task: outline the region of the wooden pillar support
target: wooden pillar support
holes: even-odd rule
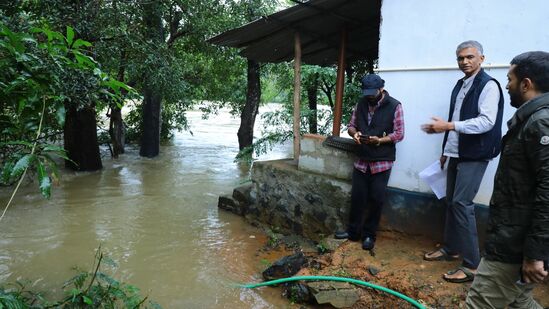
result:
[[[300,107],[301,85],[301,43],[300,36],[297,31],[295,34],[294,50],[295,54],[294,63],[294,97],[293,104],[294,102],[293,111],[293,138],[294,158],[295,162],[298,162],[300,153]]]
[[[344,26],[341,31],[341,37],[339,53],[338,62],[337,74],[336,87],[336,95],[334,111],[333,127],[332,136],[340,136],[340,131],[342,114],[343,96],[344,92],[346,59],[347,32]]]

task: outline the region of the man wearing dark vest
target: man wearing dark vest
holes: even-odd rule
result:
[[[513,59],[507,75],[508,79],[507,87],[512,106],[518,108],[512,118],[507,122],[508,130],[502,141],[502,152],[494,180],[493,194],[490,203],[490,214],[485,249],[486,253],[481,261],[473,283],[467,295],[466,304],[469,309],[493,308],[526,309],[539,309],[543,308],[532,298],[533,283],[541,283],[549,277],[549,167],[549,53],[540,51],[522,53]]]
[[[444,274],[443,278],[447,281],[457,283],[472,281],[480,260],[480,256],[473,199],[476,195],[489,161],[500,153],[501,127],[503,111],[503,96],[500,84],[480,67],[484,59],[482,45],[476,41],[467,41],[458,45],[456,51],[458,66],[465,76],[458,81],[452,92],[448,122],[434,116],[431,123],[423,125],[422,129],[428,133],[445,133],[440,161],[442,170],[448,160],[446,198],[447,204],[444,237],[444,242],[441,248],[425,254],[424,259],[428,261],[455,260],[461,256],[463,260],[461,266]]]
[[[363,250],[370,250],[374,247],[378,227],[385,198],[386,189],[392,167],[395,160],[395,144],[403,139],[404,133],[403,113],[401,103],[392,97],[384,89],[384,80],[374,74],[368,74],[362,78],[362,97],[354,109],[348,128],[348,133],[358,145],[358,159],[354,164],[354,169],[352,179],[351,206],[348,226],[346,231],[336,232],[335,238],[342,239],[347,238],[354,241],[363,240],[362,246]]]

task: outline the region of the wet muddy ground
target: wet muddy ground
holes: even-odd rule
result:
[[[445,262],[428,262],[423,260],[424,253],[433,249],[437,244],[423,237],[406,235],[401,233],[389,231],[382,231],[378,236],[374,253],[362,250],[360,242],[343,241],[339,247],[333,252],[320,255],[307,253],[314,261],[315,266],[302,269],[297,275],[316,275],[350,277],[386,287],[404,294],[421,302],[429,308],[465,308],[464,304],[466,293],[471,283],[458,284],[449,283],[442,279],[442,274],[460,265],[459,261]],[[352,308],[414,308],[411,304],[390,295],[367,288],[360,288],[360,299]],[[534,292],[535,299],[544,307],[549,307],[549,283],[537,286]],[[275,258],[283,255],[283,249],[274,249],[274,253],[264,249],[257,257],[273,262]],[[320,306],[306,305],[305,308],[331,308],[328,306]]]

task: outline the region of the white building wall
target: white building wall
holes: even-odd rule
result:
[[[549,33],[546,29],[549,9],[549,0],[464,0],[460,1],[436,0],[409,1],[403,0],[383,0],[379,56],[379,73],[386,82],[385,88],[394,97],[403,103],[405,123],[405,139],[397,145],[397,160],[389,182],[390,186],[413,191],[430,192],[429,188],[418,178],[418,172],[440,157],[443,134],[428,135],[420,130],[420,125],[430,121],[431,115],[447,119],[451,91],[457,80],[464,75],[458,70],[455,58],[455,47],[463,41],[473,39],[478,41],[484,46],[485,66],[508,64],[515,55],[532,50],[549,50]],[[475,202],[488,204],[492,190],[493,178],[499,157],[490,162]],[[507,68],[486,69],[488,73],[499,81],[504,91],[505,106],[502,132],[507,131],[506,122],[516,110],[509,105],[509,98],[505,89]],[[455,69],[431,70],[415,70],[449,66]]]

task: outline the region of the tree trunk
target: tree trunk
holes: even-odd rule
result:
[[[111,109],[109,127],[109,134],[111,138],[112,150],[112,154],[114,158],[118,158],[118,155],[125,153],[125,128],[124,123],[122,117],[121,110],[117,104],[111,104],[110,109]],[[125,50],[122,50],[120,54],[120,63],[118,72],[117,79],[122,82],[124,81],[125,73],[125,67],[124,63],[126,62],[127,54]],[[126,94],[126,90],[122,90],[122,94]]]
[[[143,120],[140,153],[141,156],[152,158],[159,154],[160,138],[161,112],[161,96],[155,91],[147,87],[144,91],[143,112]]]
[[[318,133],[317,128],[318,127],[317,120],[317,99],[318,93],[319,77],[317,73],[312,76],[312,81],[308,84],[307,91],[309,109],[311,113],[308,118],[309,122],[309,132],[314,134]]]
[[[121,109],[116,106],[112,106],[110,116],[109,133],[111,138],[111,142],[113,150],[113,157],[118,159],[118,155],[125,153],[125,129],[121,113]]]
[[[143,116],[142,135],[141,140],[140,155],[149,158],[159,155],[160,141],[161,115],[161,107],[162,95],[159,90],[155,87],[151,77],[147,77],[144,85]],[[155,1],[148,1],[143,4],[144,21],[146,26],[146,31],[152,41],[158,46],[165,44],[164,37],[161,13],[161,2]],[[149,68],[153,71],[159,68]]]
[[[334,105],[332,93],[333,93],[333,89],[335,85],[323,79],[322,78],[321,85],[321,90],[323,91],[327,98],[328,99],[331,110],[333,111]]]
[[[238,135],[239,147],[240,150],[252,145],[253,141],[253,132],[255,121],[258,111],[261,96],[260,75],[260,68],[259,63],[253,60],[248,60],[247,64],[247,90],[246,103],[241,114],[241,123],[237,135]]]
[[[73,170],[80,171],[93,171],[102,169],[102,165],[97,136],[96,112],[94,106],[79,109],[69,104],[65,104],[66,112],[66,117],[64,129],[64,149],[66,150],[68,158],[73,161],[65,160],[65,166]]]

